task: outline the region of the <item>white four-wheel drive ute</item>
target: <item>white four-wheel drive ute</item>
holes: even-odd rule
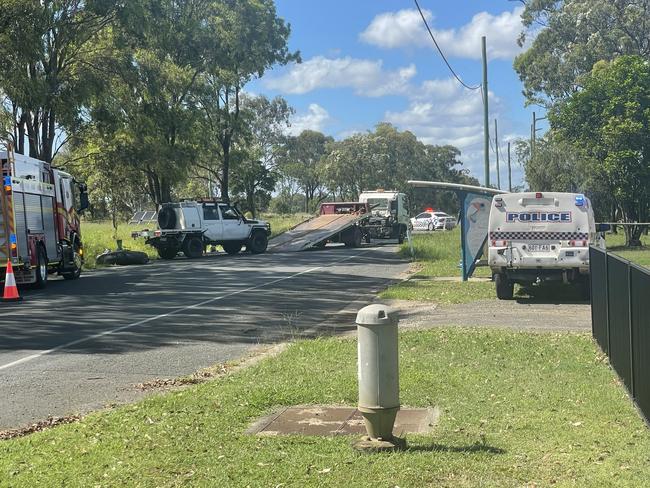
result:
[[[233,206],[228,203],[212,200],[188,201],[163,204],[158,215],[159,230],[152,232],[144,230],[132,236],[146,238],[146,243],[156,248],[161,259],[173,259],[181,251],[189,258],[199,258],[207,246],[221,245],[228,254],[238,254],[244,246],[253,254],[260,254],[266,251],[271,230],[267,222],[247,219]]]

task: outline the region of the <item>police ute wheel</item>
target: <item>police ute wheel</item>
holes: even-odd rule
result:
[[[34,288],[41,289],[45,288],[47,284],[48,273],[48,269],[47,258],[44,250],[42,246],[38,245],[37,250],[36,280],[33,284]]]
[[[265,252],[268,246],[268,239],[267,234],[263,231],[255,231],[249,240],[247,245],[247,249],[253,254],[260,254]]]
[[[160,258],[164,260],[170,260],[174,259],[177,255],[179,251],[175,248],[171,247],[164,247],[162,248],[158,248],[157,251]]]
[[[241,242],[237,241],[233,241],[231,242],[225,242],[222,246],[225,252],[230,255],[234,255],[238,254],[241,250],[243,244]]]
[[[183,248],[183,252],[186,257],[190,259],[194,259],[199,258],[203,255],[204,247],[203,243],[201,239],[197,237],[192,237],[184,241]]]
[[[498,299],[503,300],[512,300],[514,293],[514,283],[507,278],[505,274],[496,274],[494,278],[496,287],[496,292]]]

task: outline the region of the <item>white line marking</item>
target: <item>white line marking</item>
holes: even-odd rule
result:
[[[350,260],[372,249],[368,248],[358,253],[340,260],[321,266],[308,269],[286,277],[281,278],[259,285],[236,291],[222,295],[188,306],[176,309],[166,313],[151,317],[126,325],[89,336],[33,354],[9,363],[0,366],[0,371],[8,369],[31,361],[58,351],[64,349],[86,342],[116,333],[131,328],[174,315],[184,311],[194,309],[236,295],[259,289],[281,282],[288,280],[340,263]]]

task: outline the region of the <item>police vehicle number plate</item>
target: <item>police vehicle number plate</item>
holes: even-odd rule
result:
[[[528,250],[531,252],[546,252],[550,251],[550,245],[546,244],[532,244],[528,245]]]

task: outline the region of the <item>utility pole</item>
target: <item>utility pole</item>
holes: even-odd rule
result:
[[[536,125],[536,121],[537,121],[535,112],[533,112],[532,128],[531,143],[531,159],[532,161],[535,146],[536,142],[536,131],[537,133]]]
[[[499,152],[498,129],[497,119],[494,120],[495,130],[495,145],[496,159],[497,181],[497,187],[500,191],[501,188],[500,181],[500,175]]]
[[[538,129],[535,122],[547,119],[547,117],[543,117],[537,118],[535,112],[533,112],[533,116],[531,128],[531,159],[532,161],[536,145],[536,132],[543,129]]]
[[[483,96],[484,116],[484,156],[485,186],[490,187],[490,174],[489,151],[489,121],[488,98],[488,82],[487,65],[486,42],[486,37],[482,36],[482,51],[483,73],[482,92]]]
[[[508,175],[509,187],[509,191],[512,192],[512,183],[511,162],[511,144],[512,143],[508,142],[507,150],[508,156],[507,163],[508,161]]]

